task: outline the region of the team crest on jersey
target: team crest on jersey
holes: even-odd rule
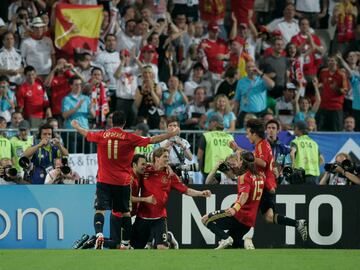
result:
[[[39,85],[37,88],[38,90],[42,90],[42,86]]]
[[[167,183],[168,181],[168,180],[167,176],[162,176],[161,182],[163,183]]]
[[[32,96],[32,91],[29,91],[25,94],[30,97]]]

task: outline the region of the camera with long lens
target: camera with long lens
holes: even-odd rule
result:
[[[301,184],[305,183],[305,170],[302,168],[293,168],[289,166],[285,166],[283,169],[282,173],[285,180],[291,184]]]
[[[16,168],[15,168],[10,165],[3,167],[3,172],[1,176],[4,180],[8,182],[12,182],[16,181],[17,175],[18,177],[18,172]]]
[[[25,170],[23,171],[27,171],[31,169],[31,162],[29,158],[25,157],[21,157],[19,160],[19,166]]]
[[[219,171],[225,173],[231,171],[229,170],[233,170],[232,169],[231,165],[227,162],[225,162],[227,161],[223,162],[219,165],[218,170]]]
[[[189,172],[196,172],[200,171],[200,168],[198,163],[193,163],[191,164],[172,164],[170,165],[175,174],[179,176],[183,183],[188,184],[190,181],[190,177],[188,173]]]
[[[325,171],[332,173],[336,173],[336,171],[335,171],[338,166],[340,166],[346,171],[352,173],[356,175],[360,175],[360,165],[356,164],[352,162],[348,159],[344,159],[340,164],[338,163],[326,163],[324,166]]]
[[[68,165],[68,159],[66,158],[62,158],[62,166],[60,168],[60,172],[61,170],[62,174],[67,175],[71,173],[71,169]]]

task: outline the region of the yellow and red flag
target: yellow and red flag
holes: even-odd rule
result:
[[[77,5],[60,3],[56,7],[55,16],[56,14],[55,31],[55,46],[59,49],[66,52],[71,55],[72,55],[75,48],[82,48],[93,51],[97,50],[99,35],[100,37],[100,30],[103,18],[103,7],[98,5]]]

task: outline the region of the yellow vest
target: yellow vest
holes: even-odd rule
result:
[[[298,137],[291,142],[296,145],[296,152],[294,164],[294,168],[303,168],[305,171],[305,175],[320,176],[319,161],[319,151],[317,143],[313,140],[307,135],[303,135]]]

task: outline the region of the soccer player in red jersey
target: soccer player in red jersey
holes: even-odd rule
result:
[[[248,232],[251,227],[255,226],[257,213],[264,187],[265,177],[263,173],[258,171],[255,166],[255,157],[251,152],[243,151],[240,156],[240,162],[241,170],[246,171],[238,177],[238,197],[235,203],[229,208],[225,210],[218,210],[203,216],[202,221],[212,232],[220,238],[219,245],[216,249],[223,249],[230,246],[239,247],[238,237],[241,238]],[[229,232],[225,234],[224,230],[229,230]],[[236,239],[233,239],[232,235],[236,235]]]
[[[179,178],[169,167],[169,150],[165,148],[161,147],[153,151],[153,164],[146,167],[145,172],[140,185],[141,193],[141,197],[147,197],[154,194],[156,204],[143,203],[141,202],[138,208],[137,216],[133,228],[132,246],[135,248],[141,249],[145,247],[150,237],[154,239],[154,246],[158,249],[168,249],[167,222],[167,215],[166,206],[171,189],[175,189],[184,194],[194,197],[210,197],[212,193],[208,190],[199,191],[189,188],[181,182]]]
[[[95,132],[91,132],[81,127],[77,121],[71,121],[72,125],[81,135],[85,136],[88,141],[97,143],[98,171],[96,191],[94,225],[97,239],[95,248],[102,249],[104,240],[103,231],[104,218],[105,210],[110,209],[122,213],[122,227],[123,231],[121,243],[124,248],[130,248],[131,224],[131,218],[130,214],[131,206],[130,190],[131,178],[131,163],[134,153],[135,146],[145,146],[163,141],[179,134],[179,128],[167,133],[145,138],[125,131],[122,129],[125,124],[126,115],[122,112],[116,111],[113,114],[113,128],[107,130]]]
[[[275,190],[277,186],[274,170],[274,161],[271,147],[265,136],[265,126],[263,120],[259,119],[252,119],[247,122],[246,129],[246,136],[251,143],[255,145],[255,150],[254,152],[256,169],[265,174],[265,189],[260,204],[260,208],[263,216],[268,223],[278,224],[295,227],[296,227],[304,242],[307,238],[307,226],[305,220],[295,220],[278,214],[275,210]],[[245,246],[252,249],[253,245],[251,239],[253,237],[245,238]]]

